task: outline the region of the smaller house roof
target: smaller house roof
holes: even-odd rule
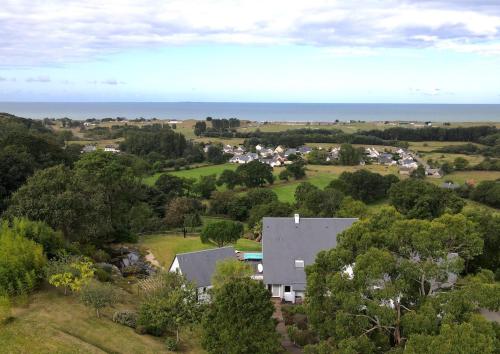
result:
[[[215,270],[216,263],[218,261],[230,258],[236,258],[234,247],[224,247],[219,248],[187,253],[177,254],[176,257],[178,261],[181,272],[188,280],[195,283],[197,287],[206,287],[211,285],[211,278]]]

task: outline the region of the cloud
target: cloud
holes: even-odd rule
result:
[[[0,82],[7,81],[7,78],[1,77],[0,75]]]
[[[109,80],[104,80],[100,82],[101,84],[110,85],[119,85],[124,84],[126,83],[122,81],[118,81],[114,79],[107,79]]]
[[[142,48],[203,43],[221,43],[269,45],[280,44],[311,45],[332,48],[332,53],[339,55],[366,55],[370,50],[380,48],[422,48],[433,47],[462,52],[498,55],[496,48],[500,43],[500,7],[497,0],[386,0],[382,1],[362,0],[343,1],[337,0],[204,0],[88,0],[84,2],[76,0],[55,0],[35,2],[28,0],[3,0],[0,14],[0,66],[55,64],[103,56],[131,48]]]
[[[30,77],[25,80],[26,82],[33,83],[37,82],[40,83],[46,83],[51,82],[51,80],[49,76],[38,76],[36,77]]]

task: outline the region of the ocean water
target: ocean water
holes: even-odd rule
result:
[[[500,104],[487,104],[483,105],[469,104],[352,104],[308,103],[229,103],[207,102],[132,102],[123,103],[113,102],[75,102],[71,103],[61,102],[0,102],[0,112],[7,112],[18,116],[30,118],[55,118],[68,117],[74,119],[101,118],[112,117],[174,119],[204,119],[209,116],[216,118],[229,118],[233,117],[255,121],[315,121],[319,122],[359,120],[364,121],[393,121],[398,120],[409,121],[458,122],[500,122]]]

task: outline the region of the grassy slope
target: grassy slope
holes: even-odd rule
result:
[[[200,240],[199,236],[189,236],[185,238],[181,235],[176,235],[161,234],[157,235],[150,235],[141,237],[140,241],[140,245],[150,250],[162,266],[169,267],[176,253],[181,253],[190,252],[207,249],[215,248],[216,246],[212,244],[203,244]],[[246,239],[240,239],[234,246],[237,250],[244,251],[261,251],[261,244],[257,242]]]
[[[126,353],[167,353],[162,339],[146,335],[138,335],[132,329],[112,322],[111,317],[116,308],[133,308],[132,303],[118,304],[114,308],[105,309],[100,319],[96,318],[95,313],[81,304],[75,296],[65,296],[53,289],[40,291],[31,297],[29,307],[25,308],[14,308],[14,320],[0,327],[0,352],[5,353]],[[204,353],[199,345],[198,335],[184,334],[189,337],[189,342],[184,343],[185,353]],[[130,301],[132,295],[127,294],[124,301]]]

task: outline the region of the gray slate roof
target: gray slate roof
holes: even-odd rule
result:
[[[292,285],[295,290],[305,290],[306,278],[304,268],[295,268],[295,260],[304,260],[305,266],[312,264],[315,260],[317,253],[322,250],[327,250],[337,246],[336,235],[349,227],[359,219],[353,218],[300,218],[299,223],[296,224],[293,217],[282,218],[274,217],[264,217],[263,222],[263,235],[262,239],[264,284],[277,284]]]
[[[221,248],[211,249],[207,250],[178,254],[176,256],[179,262],[181,273],[190,281],[195,283],[197,287],[206,287],[211,285],[211,277],[215,270],[216,262],[222,260],[229,258],[236,258],[234,247],[223,247]]]

